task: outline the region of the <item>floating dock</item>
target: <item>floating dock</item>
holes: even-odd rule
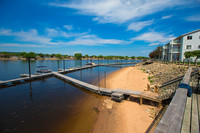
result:
[[[57,72],[51,72],[55,75],[54,76],[65,81],[73,84],[80,87],[90,91],[94,92],[98,94],[104,95],[111,96],[112,93],[120,93],[126,95],[139,95],[143,92],[141,91],[128,90],[124,89],[109,89],[96,86],[82,81],[66,76]]]

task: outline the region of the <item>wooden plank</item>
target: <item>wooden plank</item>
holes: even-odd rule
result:
[[[190,126],[191,122],[190,124],[191,118],[191,97],[187,97],[186,108],[185,109],[183,121],[182,126],[181,132],[184,133],[189,133],[190,131]]]
[[[187,90],[185,89],[179,88],[175,94],[175,95],[172,100],[172,101],[168,107],[168,108],[165,113],[158,125],[155,131],[155,133],[163,132],[164,133],[173,133],[180,132],[181,130],[182,121],[184,113],[185,106],[187,94]]]
[[[197,94],[197,98],[198,100],[197,101],[198,109],[199,119],[199,123],[200,121],[200,94]]]
[[[199,120],[198,115],[197,100],[197,96],[198,95],[194,94],[192,96],[192,111],[191,126],[191,133],[198,133],[199,131]]]

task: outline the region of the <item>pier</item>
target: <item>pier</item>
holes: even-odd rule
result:
[[[91,68],[95,67],[104,66],[108,66],[108,68],[111,64],[111,66],[120,65],[131,64],[135,64],[138,62],[130,62],[126,63],[115,63],[107,64],[91,65],[87,66],[79,67],[72,68],[59,71],[59,73],[68,73],[82,70]],[[7,87],[11,86],[25,83],[30,81],[30,78],[28,77],[23,77],[25,78],[20,78],[3,81],[0,81],[0,87]],[[49,73],[48,73],[37,75],[31,75],[31,79],[32,81],[39,80],[45,78],[50,77],[54,74],[51,72]]]

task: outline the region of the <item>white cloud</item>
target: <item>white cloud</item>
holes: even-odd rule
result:
[[[28,44],[14,43],[0,43],[0,46],[13,47],[46,47],[44,45],[40,45]]]
[[[200,21],[200,15],[193,15],[195,16],[190,16],[184,19],[187,21],[198,22]]]
[[[152,43],[147,46],[150,46],[159,45],[161,43]]]
[[[68,30],[72,30],[73,28],[73,26],[71,25],[64,25],[66,26],[62,26]]]
[[[46,35],[39,35],[36,29],[32,29],[27,31],[13,31],[10,29],[0,29],[0,35],[7,36],[14,36],[17,43],[1,43],[0,45],[3,46],[9,46],[24,47],[31,46],[29,47],[51,46],[55,46],[74,45],[84,45],[95,46],[100,45],[119,44],[127,44],[131,43],[131,41],[127,41],[115,39],[105,39],[98,37],[95,35],[88,34],[87,32],[79,33],[72,32],[68,33],[63,31],[58,28],[54,29],[47,28],[46,31]],[[23,44],[24,42],[29,44]]]
[[[166,15],[168,16],[164,16],[160,19],[168,19],[174,16],[172,15]]]
[[[13,31],[10,29],[0,29],[0,35],[9,36],[15,36],[16,38],[16,40],[23,42],[27,42],[38,43],[43,44],[56,45],[56,43],[51,42],[51,38],[50,38],[43,36],[38,35],[37,31],[36,29],[32,29],[27,31],[16,31],[18,32]]]
[[[93,20],[97,21],[101,23],[122,23],[132,19],[134,19],[138,17],[142,17],[148,15],[174,7],[178,7],[188,3],[186,0],[135,0],[83,0],[75,1],[75,2],[71,0],[71,2],[65,3],[49,3],[49,5],[53,6],[70,8],[78,10],[79,15],[80,14],[87,15],[96,16]]]
[[[149,32],[142,34],[136,37],[132,38],[133,41],[141,41],[150,42],[151,44],[149,46],[161,44],[164,44],[171,40],[172,36],[164,34],[165,33],[155,32]]]
[[[88,46],[100,45],[115,44],[127,44],[131,43],[131,41],[127,41],[115,39],[103,39],[98,37],[94,35],[84,35],[86,36],[81,36],[77,38],[72,41],[67,42],[64,44],[71,45],[90,45]]]
[[[127,30],[130,30],[139,31],[145,27],[151,25],[153,22],[153,20],[149,20],[149,21],[140,22],[136,22],[132,23],[129,25]]]

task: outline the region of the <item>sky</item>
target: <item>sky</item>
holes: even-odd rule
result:
[[[17,52],[32,52],[49,54],[56,53],[71,55],[78,53],[93,55],[110,55],[133,56],[148,56],[150,52],[160,45],[164,45],[172,39],[181,35],[195,30],[200,29],[200,0],[0,0],[0,51]]]

